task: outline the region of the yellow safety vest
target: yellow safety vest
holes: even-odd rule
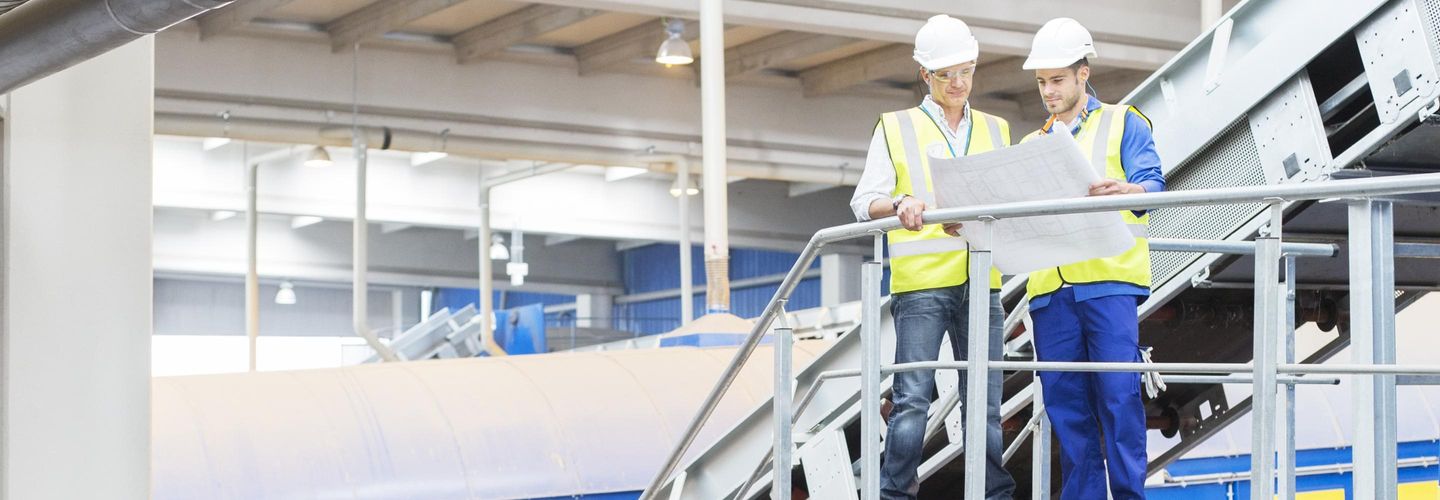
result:
[[[1130,210],[1121,210],[1123,217],[1135,238],[1135,245],[1125,252],[1112,257],[1098,258],[1030,273],[1026,293],[1031,299],[1056,292],[1066,284],[1125,283],[1148,288],[1151,284],[1151,266],[1148,239],[1149,214],[1138,217]],[[1086,117],[1079,133],[1075,138],[1083,152],[1098,171],[1103,171],[1106,177],[1124,182],[1128,179],[1121,163],[1121,146],[1124,132],[1125,115],[1132,109],[1128,106],[1104,104]],[[1043,135],[1047,131],[1041,130],[1027,135],[1021,142]]]
[[[968,282],[968,253],[966,240],[945,234],[942,224],[930,224],[917,231],[898,229],[887,232],[891,272],[890,292],[897,293],[962,285]],[[897,182],[892,197],[904,194],[919,198],[929,208],[937,207],[927,153],[951,158],[954,148],[947,141],[939,123],[920,107],[883,114],[880,121],[896,173]],[[973,109],[969,111],[971,124],[966,145],[961,145],[961,155],[977,154],[1008,146],[1010,142],[1009,124],[1003,119]],[[998,289],[1001,283],[999,271],[991,269],[991,287]]]

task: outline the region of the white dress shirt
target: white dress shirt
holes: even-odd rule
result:
[[[897,181],[894,164],[891,158],[882,127],[877,124],[867,155],[866,163],[850,204],[857,221],[870,221],[869,207],[877,199],[891,200]],[[970,108],[967,101],[964,108],[964,115],[955,129],[949,129],[943,109],[927,94],[919,106],[940,124],[945,138],[953,149],[963,154],[958,148],[965,148],[970,130]]]

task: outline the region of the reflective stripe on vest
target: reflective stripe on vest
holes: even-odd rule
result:
[[[961,285],[968,282],[968,256],[966,240],[947,235],[940,224],[930,224],[917,231],[900,229],[887,232],[891,265],[891,292],[896,293]],[[881,123],[897,176],[896,188],[892,195],[908,194],[926,203],[927,207],[936,207],[936,199],[930,183],[928,153],[949,157],[952,152],[941,125],[919,107],[882,115]],[[965,131],[968,145],[960,154],[978,154],[1008,145],[1008,124],[1001,119],[970,109],[970,128]],[[1000,282],[999,272],[992,269],[991,285],[998,289]]]
[[[1026,294],[1031,298],[1052,293],[1065,285],[1107,282],[1132,284],[1148,288],[1151,283],[1151,272],[1148,239],[1148,214],[1137,217],[1132,211],[1120,211],[1136,243],[1128,251],[1115,256],[1095,259],[1030,273]],[[1127,106],[1105,105],[1088,116],[1077,139],[1093,165],[1102,177],[1125,181],[1126,177],[1120,157],[1125,115],[1130,111]],[[1044,131],[1038,131],[1027,136],[1026,140],[1040,135]]]

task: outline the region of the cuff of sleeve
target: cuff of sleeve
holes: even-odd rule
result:
[[[860,203],[852,206],[854,214],[858,222],[863,222],[871,220],[869,212],[869,207],[876,200],[888,200],[888,196],[881,194],[872,194],[861,199]]]
[[[1137,184],[1144,188],[1146,193],[1164,192],[1164,185],[1162,182],[1154,180],[1144,180],[1136,183]]]

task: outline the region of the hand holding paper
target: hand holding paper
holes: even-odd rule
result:
[[[1093,194],[1092,185],[1101,184],[1105,194],[1124,189],[1125,183],[1106,183],[1069,136],[1052,134],[1014,146],[976,155],[957,158],[930,157],[931,177],[939,209],[1016,202],[1084,197]],[[979,231],[981,224],[965,224],[959,231],[972,245],[991,249],[996,267],[1004,274],[1019,274],[1096,258],[1118,255],[1133,246],[1134,240],[1119,213],[1110,212],[1001,219],[994,223],[993,239],[988,239]]]

